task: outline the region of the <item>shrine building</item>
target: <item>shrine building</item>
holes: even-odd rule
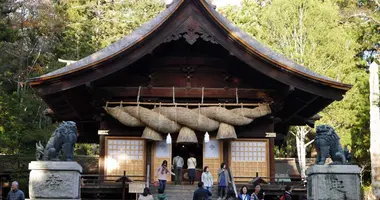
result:
[[[216,172],[222,162],[228,163],[236,182],[247,183],[257,175],[266,179],[275,178],[274,146],[283,142],[290,126],[303,125],[313,125],[318,118],[317,113],[333,102],[341,100],[351,86],[316,73],[303,66],[292,61],[268,48],[238,28],[216,11],[214,6],[203,0],[177,0],[151,20],[130,34],[105,48],[67,66],[30,80],[30,85],[49,107],[53,118],[57,120],[71,120],[76,122],[79,136],[77,142],[90,143],[100,143],[99,175],[122,175],[123,171],[134,180],[154,180],[156,170],[165,159],[170,165],[174,156],[180,155],[186,160],[192,152],[198,162],[199,174],[204,166],[209,166],[216,182],[217,177]]]

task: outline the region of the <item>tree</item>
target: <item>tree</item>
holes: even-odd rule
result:
[[[306,174],[306,150],[307,146],[308,146],[314,142],[314,139],[305,144],[306,135],[311,132],[311,128],[307,126],[298,126],[294,128],[296,129],[295,133],[292,131],[290,131],[291,134],[296,137],[297,152],[299,167],[300,165],[301,177],[304,181],[305,180]]]
[[[371,142],[370,151],[371,151],[372,185],[372,190],[374,194],[377,198],[380,198],[380,180],[378,177],[380,174],[380,144],[379,146],[380,140],[380,119],[379,96],[380,95],[379,88],[379,66],[374,61],[370,66],[369,71],[370,69],[370,105],[371,103],[370,112],[370,120]]]
[[[363,167],[369,166],[369,154],[367,150],[369,146],[369,106],[368,73],[360,68],[362,58],[358,55],[365,49],[362,44],[366,41],[366,45],[376,38],[368,36],[366,30],[375,31],[367,26],[355,26],[346,24],[347,16],[346,7],[357,6],[358,1],[332,0],[278,0],[266,1],[263,5],[260,0],[254,1],[244,0],[241,7],[231,7],[223,9],[223,13],[238,26],[266,45],[296,62],[322,74],[342,82],[354,85],[347,93],[342,101],[333,103],[321,112],[322,119],[317,124],[328,124],[334,127],[341,138],[342,145],[350,145],[352,149],[354,160]],[[286,147],[296,145],[289,140]]]

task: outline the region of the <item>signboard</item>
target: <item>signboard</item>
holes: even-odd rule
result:
[[[272,133],[274,132],[270,133],[266,133],[266,137],[274,137],[272,138],[276,137],[276,133]]]
[[[144,192],[145,184],[144,182],[132,182],[130,183],[129,184],[129,193],[142,193]]]
[[[219,141],[217,140],[211,140],[207,143],[205,143],[205,158],[219,158]]]
[[[109,130],[98,130],[98,135],[108,135]]]

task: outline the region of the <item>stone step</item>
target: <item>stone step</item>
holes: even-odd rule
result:
[[[165,191],[165,193],[168,199],[171,200],[192,200],[194,191],[199,188],[195,185],[182,185],[178,186],[172,185],[167,185]],[[212,190],[212,200],[214,200],[218,199],[217,192],[217,187],[214,187]],[[153,186],[153,188],[151,185],[151,192],[155,197],[158,193],[158,187]]]

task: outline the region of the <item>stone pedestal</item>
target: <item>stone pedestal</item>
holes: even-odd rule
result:
[[[359,200],[361,188],[360,187],[360,168],[355,165],[314,165],[307,170],[306,173],[308,177],[307,180],[307,192],[308,200]]]
[[[30,200],[64,200],[72,199],[80,200],[80,183],[82,168],[77,162],[50,161],[32,161],[29,165],[29,170],[31,170],[29,180],[29,194]]]

